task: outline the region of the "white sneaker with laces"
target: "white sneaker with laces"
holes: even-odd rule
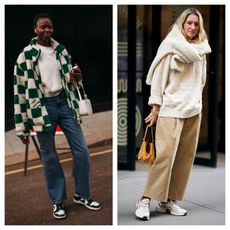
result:
[[[149,220],[150,216],[150,200],[146,198],[138,201],[137,200],[136,207],[135,215],[139,218],[143,220]]]
[[[179,216],[185,216],[187,214],[187,210],[181,208],[175,204],[175,201],[171,200],[165,203],[163,202],[159,202],[156,208],[156,211],[162,213],[168,213],[172,215]]]

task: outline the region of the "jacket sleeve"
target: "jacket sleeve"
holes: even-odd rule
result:
[[[69,73],[72,68],[72,60],[71,56],[67,50],[65,48],[62,52],[62,55],[65,61],[62,63],[66,63],[62,65],[63,70],[66,78],[66,82],[69,86],[70,85],[72,84],[70,80],[70,76]]]
[[[23,67],[24,66],[26,65],[25,61],[23,57],[23,53],[21,53],[18,58],[16,63],[14,67],[14,77],[13,75],[14,83],[14,113],[15,129],[18,137],[24,137],[29,135],[29,129],[27,112],[26,107],[26,86],[27,78],[26,73]]]
[[[172,55],[170,54],[169,54],[162,59],[157,66],[154,71],[151,83],[151,90],[149,99],[148,103],[150,106],[154,104],[156,104],[160,106],[162,105],[162,100],[163,96],[166,86],[168,79],[170,68],[170,64]]]
[[[66,73],[67,75],[66,80],[69,90],[75,90],[76,86],[78,87],[82,87],[82,85],[78,83],[76,85],[72,82],[74,81],[71,81],[70,75],[69,73],[72,68],[72,58],[71,56],[65,48],[64,56],[66,60],[68,67],[68,73]]]

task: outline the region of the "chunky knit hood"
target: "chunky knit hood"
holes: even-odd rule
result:
[[[148,72],[146,80],[146,84],[151,85],[154,70],[159,63],[166,55],[171,54],[172,54],[172,58],[170,66],[170,68],[179,71],[181,70],[181,65],[179,64],[185,63],[189,63],[199,61],[201,60],[203,56],[211,52],[211,49],[208,43],[207,39],[200,43],[199,44],[189,43],[182,34],[179,30],[177,25],[174,25],[172,29],[167,36],[163,41],[160,46],[157,52],[156,56],[153,61]]]

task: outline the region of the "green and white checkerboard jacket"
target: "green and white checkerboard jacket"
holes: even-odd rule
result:
[[[38,66],[38,59],[41,51],[37,45],[36,46],[37,42],[36,38],[33,38],[28,46],[24,48],[19,55],[14,68],[14,107],[15,115],[14,113],[15,129],[18,137],[24,137],[29,135],[29,130],[34,130],[35,132],[44,131],[48,131],[52,130],[52,128],[48,114],[44,104],[43,88],[39,71]],[[52,38],[51,43],[55,51],[57,61],[59,64],[59,69],[61,77],[63,87],[65,91],[67,98],[68,104],[77,123],[80,123],[79,109],[76,89],[73,87],[71,82],[67,82],[69,78],[69,73],[72,67],[71,61],[71,57],[65,48]]]

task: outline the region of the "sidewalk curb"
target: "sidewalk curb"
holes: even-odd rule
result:
[[[98,147],[112,143],[112,110],[101,112],[99,112],[89,116],[82,117],[83,123],[81,126],[88,148]],[[25,154],[25,147],[20,141],[17,137],[14,130],[10,130],[5,133],[5,166],[12,165],[24,162]],[[63,151],[57,149],[59,148],[65,150],[70,148],[67,141],[65,135],[55,135],[56,146],[58,153]],[[32,140],[29,148],[29,152],[28,161],[39,158],[37,151]]]
[[[18,164],[24,163],[25,153],[17,153],[19,154],[10,155],[6,155],[5,158],[5,165],[6,167],[11,166]],[[94,148],[101,147],[108,145],[112,145],[112,139],[106,139],[104,140],[90,144],[89,146],[88,144],[88,149]],[[39,156],[36,150],[34,149],[29,151],[28,161],[32,161],[40,159],[39,158]],[[57,145],[56,149],[57,149],[58,154],[63,154],[63,150],[65,150],[69,152],[71,152],[71,148],[70,150],[69,146]]]

